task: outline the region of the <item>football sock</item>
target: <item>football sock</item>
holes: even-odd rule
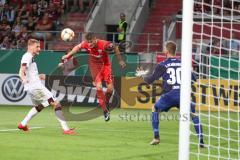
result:
[[[154,138],[159,139],[159,113],[157,112],[152,112],[152,125],[154,133]]]
[[[38,114],[38,112],[36,108],[34,106],[28,113],[24,119],[21,123],[23,126],[26,126],[29,121],[36,115]]]
[[[109,104],[109,102],[113,92],[112,91],[107,89],[105,96],[106,98],[106,102],[105,100],[106,104]]]
[[[57,106],[59,107],[55,108],[55,114],[57,119],[60,123],[63,130],[69,130],[69,128],[67,124],[63,115],[63,113],[61,107],[62,106]]]
[[[197,116],[192,116],[192,120],[194,124],[194,127],[199,139],[200,143],[203,143],[203,138],[202,129],[202,125],[200,124],[199,117]]]
[[[102,90],[101,89],[97,89],[97,97],[99,101],[100,106],[101,106],[103,111],[106,112],[108,111],[106,107],[105,98],[105,96]]]

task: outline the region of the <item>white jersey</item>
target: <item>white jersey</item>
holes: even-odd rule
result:
[[[41,85],[41,80],[40,80],[37,66],[36,61],[35,63],[34,58],[32,54],[28,52],[26,52],[23,56],[21,61],[21,65],[25,65],[27,67],[26,72],[26,78],[27,82],[24,86],[25,91],[26,90],[29,90],[31,86]]]
[[[21,65],[27,67],[26,72],[26,77],[27,83],[24,84],[24,90],[28,91],[28,95],[29,94],[34,105],[38,105],[41,104],[45,107],[47,107],[49,104],[48,100],[51,98],[55,101],[56,100],[55,98],[49,90],[44,86],[39,77],[39,75],[37,65],[32,54],[28,52],[26,52],[23,56],[21,61]]]

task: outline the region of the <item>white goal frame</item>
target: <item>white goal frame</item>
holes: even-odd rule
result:
[[[178,159],[181,160],[189,160],[189,152],[190,142],[189,144],[190,136],[190,115],[191,93],[191,81],[192,59],[192,47],[193,25],[193,0],[183,0],[183,15],[182,32],[181,53],[181,82],[185,82],[181,84],[181,88],[185,88],[180,90],[180,110],[179,129],[179,150]]]
[[[211,5],[203,0],[183,0],[182,27],[181,54],[181,79],[180,104],[179,133],[179,147],[178,160],[187,160],[196,157],[196,159],[223,159],[240,160],[240,70],[239,68],[240,64],[240,29],[239,31],[240,21],[239,17],[240,15],[240,0],[236,0],[226,1],[222,0],[218,1],[211,1]],[[198,117],[191,117],[191,111],[190,107],[192,102],[196,104],[196,108],[199,113],[199,119],[201,124],[195,124],[194,118]],[[192,68],[192,62],[196,63],[195,68],[199,78],[197,82],[193,85],[191,82],[193,69]],[[193,118],[194,124],[194,128],[197,133],[191,132],[192,126],[190,124],[191,118]],[[201,86],[208,86],[207,92],[201,91]],[[200,144],[204,135],[206,143],[204,145]],[[207,101],[203,100],[202,96],[207,97]],[[191,138],[198,136],[198,141]],[[194,41],[199,37],[200,42]],[[204,131],[202,132],[202,127]]]

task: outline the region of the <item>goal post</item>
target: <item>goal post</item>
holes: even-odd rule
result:
[[[179,149],[178,160],[184,160],[192,159],[197,160],[240,160],[240,28],[240,0],[183,0],[183,10],[181,52],[182,69],[181,72],[181,92],[180,115],[179,129]],[[194,130],[190,115],[190,103],[196,104],[196,114],[199,118],[201,124],[203,128],[203,135],[205,144],[205,148],[199,148],[199,144],[197,135]],[[191,72],[194,72],[198,78],[196,82],[191,85]]]
[[[192,66],[191,62],[192,52],[192,37],[193,15],[193,0],[183,0],[183,18],[182,29],[181,60],[181,82],[185,82],[181,84],[181,88],[185,88],[180,90],[180,105],[179,134],[179,160],[188,160],[189,158],[189,149],[190,127],[190,107],[191,99],[190,101],[191,87],[191,70]]]

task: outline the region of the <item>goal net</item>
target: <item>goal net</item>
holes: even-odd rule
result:
[[[190,124],[189,159],[206,160],[240,160],[240,99],[240,50],[240,0],[194,0],[193,11],[192,63],[193,69],[198,76],[198,80],[192,85],[191,96],[191,102],[196,104],[196,109],[203,128],[203,132],[205,147],[200,149],[197,136],[194,130],[193,122]]]

